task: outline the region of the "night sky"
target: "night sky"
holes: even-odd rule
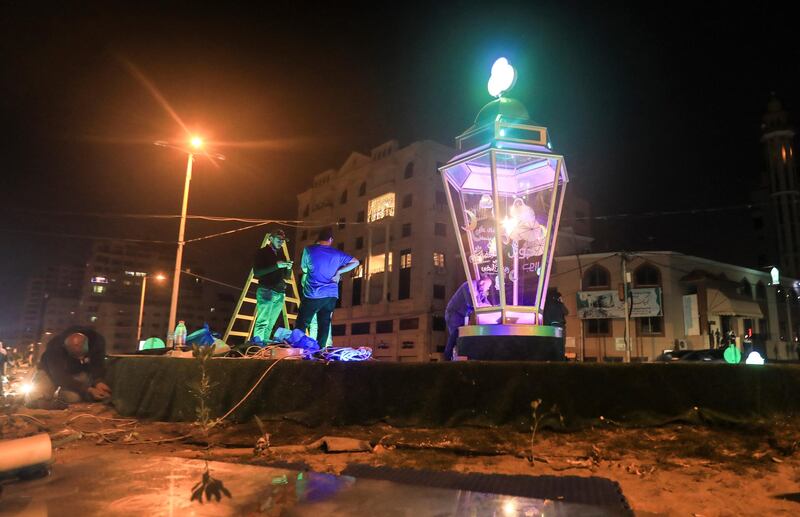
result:
[[[489,99],[485,87],[492,61],[506,55],[520,74],[512,95],[525,103],[535,121],[550,127],[555,150],[566,155],[573,188],[592,203],[594,215],[633,214],[743,205],[762,168],[759,126],[771,91],[776,93],[795,121],[800,117],[800,54],[796,23],[785,4],[764,3],[734,9],[730,3],[623,7],[613,3],[526,2],[522,8],[493,2],[420,4],[402,3],[325,8],[228,6],[211,12],[188,2],[183,8],[131,9],[84,1],[69,7],[54,3],[4,2],[0,26],[0,119],[3,135],[0,277],[0,335],[14,322],[28,275],[47,261],[72,260],[88,241],[71,235],[176,240],[177,221],[87,217],[79,214],[178,214],[184,181],[185,155],[151,145],[154,140],[182,140],[186,132],[146,85],[154,87],[187,128],[205,135],[228,159],[217,166],[205,160],[196,163],[189,206],[190,214],[289,219],[296,217],[296,194],[308,187],[312,175],[341,165],[353,149],[363,152],[394,137],[403,145],[427,138],[450,144]],[[735,209],[709,215],[633,216],[596,221],[599,247],[674,250],[747,265],[747,210]],[[187,256],[213,277],[241,284],[262,229],[188,246]],[[237,225],[190,221],[188,238],[229,229]]]

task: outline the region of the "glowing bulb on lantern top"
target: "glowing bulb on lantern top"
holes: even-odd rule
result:
[[[502,57],[495,61],[491,70],[491,75],[487,85],[488,91],[493,97],[499,97],[512,88],[516,80],[516,71],[510,64],[506,58]]]

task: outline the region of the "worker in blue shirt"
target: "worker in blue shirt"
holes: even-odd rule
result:
[[[303,252],[301,263],[301,268],[303,273],[302,286],[302,297],[295,328],[305,331],[312,319],[316,314],[318,327],[317,342],[322,348],[326,345],[330,331],[330,325],[338,296],[338,284],[343,273],[353,270],[360,264],[358,260],[344,252],[332,247],[334,236],[331,228],[325,228],[320,232],[316,244],[306,247]]]

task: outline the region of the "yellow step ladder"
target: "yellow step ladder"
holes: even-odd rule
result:
[[[258,280],[254,277],[253,270],[251,269],[241,295],[239,299],[234,312],[223,337],[223,341],[232,346],[246,342],[252,335],[254,327],[257,301],[256,292],[258,285]],[[289,279],[284,280],[287,284],[287,290],[282,313],[283,327],[289,329],[296,320],[300,302],[298,289],[293,269]],[[271,234],[267,232],[260,247],[264,248],[268,245]],[[291,260],[288,249],[284,241],[282,248],[286,260]],[[229,339],[237,341],[232,343]]]

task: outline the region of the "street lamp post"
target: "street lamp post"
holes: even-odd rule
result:
[[[220,154],[203,151],[203,140],[195,135],[189,142],[191,149],[181,147],[172,145],[164,141],[157,141],[153,143],[158,146],[172,148],[182,151],[188,155],[184,191],[178,239],[176,258],[173,280],[170,308],[168,327],[168,333],[173,332],[176,324],[176,317],[178,301],[183,250],[185,242],[184,237],[186,222],[188,203],[189,190],[191,179],[193,161],[197,153],[220,160],[225,160],[224,156]]]
[[[142,330],[143,322],[143,312],[145,300],[145,296],[147,280],[150,275],[146,273],[142,281],[140,304],[138,324],[137,337],[137,344],[141,339]],[[164,280],[166,277],[163,275],[159,274],[154,277],[157,280]]]

